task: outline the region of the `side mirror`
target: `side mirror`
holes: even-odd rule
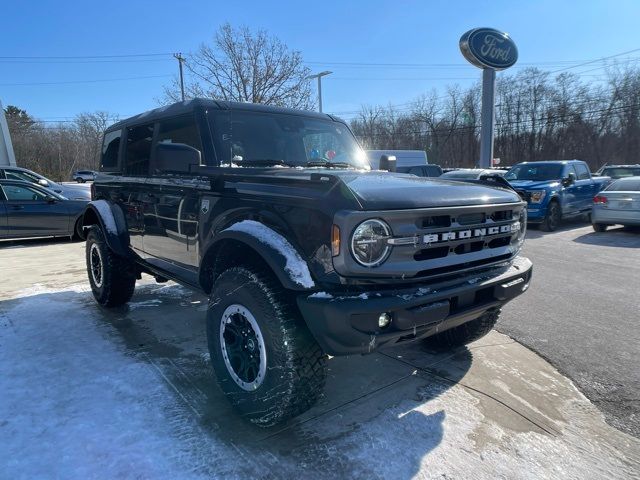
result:
[[[50,204],[56,203],[57,201],[58,200],[54,197],[50,195],[48,195],[45,197],[45,201]]]
[[[43,178],[39,179],[38,180],[38,184],[45,187],[49,187],[49,182],[45,179],[41,179]]]
[[[379,168],[381,170],[386,170],[390,172],[396,172],[396,157],[392,155],[383,155],[380,157]]]
[[[565,187],[567,187],[575,183],[576,177],[575,173],[571,172],[570,172],[567,177],[563,178],[562,181],[562,185]]]
[[[201,163],[201,152],[198,150],[188,145],[179,143],[158,143],[155,148],[155,157],[152,166],[152,172],[157,173],[190,173],[193,166],[199,166]]]

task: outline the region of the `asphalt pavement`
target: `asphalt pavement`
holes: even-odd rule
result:
[[[626,231],[620,227],[612,228],[603,233],[595,233],[591,227],[584,223],[571,222],[564,225],[559,231],[548,233],[529,228],[524,253],[534,264],[534,278],[528,292],[505,308],[497,329],[537,352],[574,381],[579,388],[604,414],[609,424],[640,439],[640,231]]]

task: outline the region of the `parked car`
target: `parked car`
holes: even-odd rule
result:
[[[372,169],[376,170],[380,169],[380,160],[383,155],[390,156],[394,156],[396,159],[395,167],[401,167],[422,166],[428,164],[427,153],[423,150],[367,150],[366,153],[369,163]]]
[[[455,180],[475,180],[479,179],[482,175],[493,175],[504,176],[507,172],[507,170],[489,169],[458,169],[443,173],[441,176],[442,179]]]
[[[106,307],[122,306],[132,297],[137,279],[143,271],[162,281],[168,278],[207,294],[207,332],[209,352],[218,385],[243,417],[263,427],[278,424],[309,409],[323,392],[327,356],[367,354],[385,346],[420,340],[444,349],[466,344],[487,334],[496,323],[501,307],[527,290],[531,277],[531,261],[519,256],[526,230],[526,206],[511,188],[449,182],[363,168],[367,159],[347,124],[329,115],[254,104],[195,99],[166,106],[122,121],[106,129],[100,174],[92,185],[96,197],[85,210],[87,276],[96,302]]]
[[[71,200],[90,200],[91,196],[90,189],[88,188],[72,185],[66,185],[55,182],[37,173],[27,169],[19,167],[7,166],[0,166],[0,179],[17,180],[25,181],[37,185],[44,187]]]
[[[78,183],[84,183],[87,181],[91,181],[95,180],[95,176],[97,175],[97,172],[88,170],[79,170],[74,172],[72,176],[73,180],[77,182]]]
[[[610,182],[610,177],[592,177],[587,164],[579,160],[562,160],[557,161],[523,162],[512,167],[504,177],[527,203],[528,222],[540,224],[540,228],[545,231],[555,231],[563,218],[590,215],[593,197]]]
[[[19,180],[0,180],[0,239],[52,236],[66,236],[78,238],[81,236],[82,216],[88,201],[70,200],[41,186],[32,183]]]
[[[601,167],[595,175],[600,176],[606,176],[612,179],[616,179],[634,176],[640,176],[640,165],[606,165],[608,166]]]
[[[626,226],[636,226],[640,225],[640,176],[636,176],[618,179],[613,182],[593,198],[593,205],[591,217],[593,228],[596,232],[601,232],[605,231],[607,227],[616,224],[620,224]]]
[[[396,172],[401,173],[412,174],[421,177],[438,177],[442,175],[442,170],[439,165],[433,164],[428,164],[426,165],[416,166],[412,166],[396,167]]]

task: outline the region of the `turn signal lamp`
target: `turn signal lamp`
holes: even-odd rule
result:
[[[332,237],[331,242],[332,256],[338,256],[340,252],[340,230],[338,226],[334,224],[332,227]]]

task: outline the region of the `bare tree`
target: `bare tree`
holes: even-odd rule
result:
[[[197,96],[225,100],[266,104],[302,109],[313,109],[315,105],[311,95],[310,81],[306,78],[311,74],[309,68],[304,66],[301,52],[290,49],[276,37],[271,36],[265,31],[252,32],[246,27],[235,29],[228,23],[221,27],[215,35],[211,44],[202,44],[196,53],[187,55],[185,65],[190,78],[186,85],[186,90],[190,97]],[[180,92],[178,83],[175,79],[172,85],[165,88],[165,104],[180,100]]]

